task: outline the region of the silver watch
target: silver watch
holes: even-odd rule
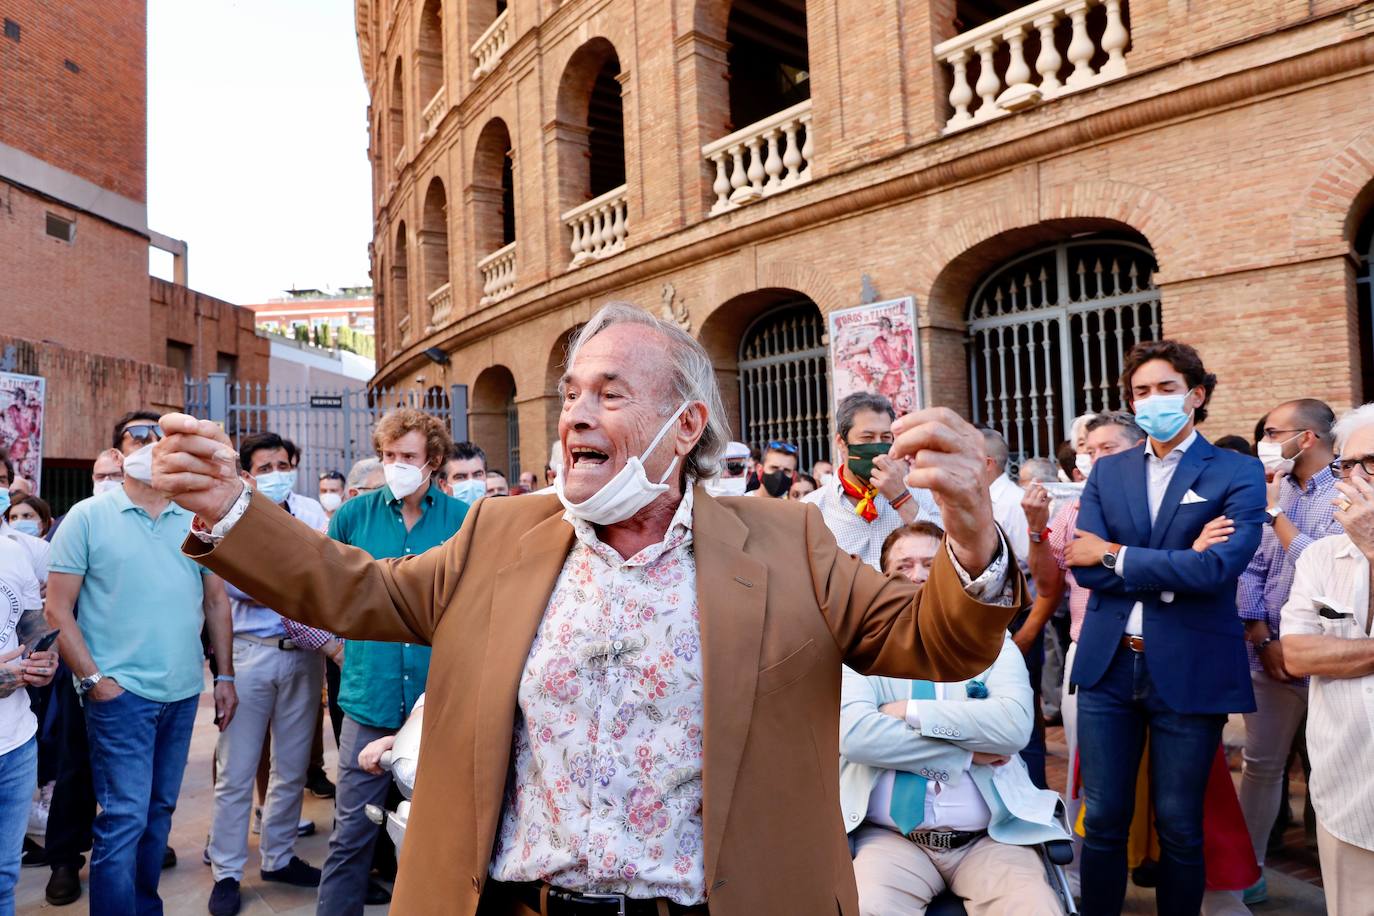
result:
[[[98,671],[90,675],[81,678],[78,683],[78,690],[83,695],[88,694],[105,676]]]

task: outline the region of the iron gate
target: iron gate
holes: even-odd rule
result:
[[[372,442],[372,427],[388,410],[400,406],[415,407],[437,417],[447,425],[455,441],[467,439],[466,386],[452,386],[452,396],[437,388],[424,392],[381,388],[357,390],[320,390],[296,386],[250,383],[230,383],[227,375],[215,373],[205,380],[186,381],[186,412],[197,417],[221,422],[235,445],[253,434],[270,431],[294,442],[301,452],[296,491],[315,498],[320,473],[337,469],[346,475],[355,461],[376,455]]]
[[[788,441],[799,446],[798,469],[808,471],[817,460],[830,460],[830,395],[828,377],[828,357],[825,341],[825,321],[816,305],[807,298],[774,309],[759,318],[746,330],[741,343],[739,363],[741,426],[745,443],[761,450],[772,440]]]
[[[973,421],[1000,431],[1007,440],[1014,463],[1032,456],[1051,457],[1057,444],[1067,438],[1073,419],[1082,413],[1118,409],[1122,402],[1118,381],[1124,355],[1135,343],[1160,337],[1160,294],[1152,279],[1157,266],[1150,248],[1137,242],[1101,237],[1057,244],[1031,252],[999,268],[978,287],[970,302],[968,321],[968,358]]]

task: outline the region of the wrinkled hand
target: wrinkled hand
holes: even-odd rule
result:
[[[1229,518],[1223,515],[1211,520],[1205,525],[1192,545],[1193,550],[1200,553],[1217,544],[1224,543],[1229,539],[1229,535],[1233,534],[1235,529],[1234,524]]]
[[[235,685],[229,682],[216,682],[214,688],[214,699],[217,725],[220,732],[225,731],[234,717],[238,705],[238,701]]]
[[[179,413],[169,413],[160,420],[165,437],[153,447],[152,486],[210,525],[219,521],[227,512],[242,491],[244,485],[237,473],[237,453],[227,436],[218,424]]]
[[[19,664],[25,684],[29,686],[40,687],[45,686],[50,683],[56,671],[58,660],[57,654],[53,649],[40,652],[34,652]]]
[[[937,407],[916,411],[898,418],[893,425],[894,441],[890,457],[909,459],[910,469],[905,482],[910,486],[930,490],[941,511],[949,545],[960,565],[973,577],[980,575],[997,555],[1001,540],[993,519],[991,497],[984,478],[986,464],[982,433],[949,408]]]
[[[1000,766],[1007,764],[1011,758],[1008,755],[979,752],[974,752],[972,756],[972,763],[981,765]]]
[[[905,478],[908,471],[906,462],[892,458],[888,455],[879,455],[874,460],[870,482],[889,503],[899,498],[906,490]]]
[[[1029,529],[1033,531],[1043,531],[1048,525],[1050,517],[1051,499],[1046,489],[1038,482],[1032,482],[1027,488],[1022,498],[1021,505],[1027,521]]]
[[[1349,478],[1336,482],[1335,486],[1340,495],[1334,502],[1338,506],[1333,518],[1342,525],[1347,535],[1366,558],[1374,557],[1374,487],[1364,480],[1352,474]]]
[[[1069,567],[1086,567],[1100,564],[1104,555],[1117,546],[1092,533],[1078,529],[1073,540],[1068,543],[1065,550],[1065,562]]]
[[[393,747],[396,739],[394,735],[386,735],[366,745],[358,754],[358,766],[365,771],[374,775],[382,775],[383,771],[380,764],[382,755]]]

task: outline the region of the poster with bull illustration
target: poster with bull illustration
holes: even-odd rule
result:
[[[6,451],[15,468],[15,474],[26,478],[32,482],[34,494],[40,492],[42,464],[42,436],[45,399],[45,379],[41,377],[0,371],[0,447]]]
[[[872,391],[883,395],[891,401],[898,416],[920,408],[924,402],[921,382],[919,344],[913,297],[907,297],[835,311],[829,315],[829,330],[833,396],[836,403],[855,391]]]

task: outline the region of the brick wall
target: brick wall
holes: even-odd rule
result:
[[[8,0],[0,6],[0,15],[20,25],[19,41],[0,36],[0,86],[4,86],[4,116],[0,118],[0,142],[16,147],[134,201],[146,199],[146,0],[102,0],[98,2],[54,3],[49,0]]]
[[[235,357],[235,381],[266,383],[269,376],[270,342],[257,335],[251,310],[155,277],[149,277],[149,300],[151,308],[150,339],[158,362],[164,362],[168,341],[190,347],[190,358],[187,369],[194,378],[202,379],[216,370],[219,354]]]

